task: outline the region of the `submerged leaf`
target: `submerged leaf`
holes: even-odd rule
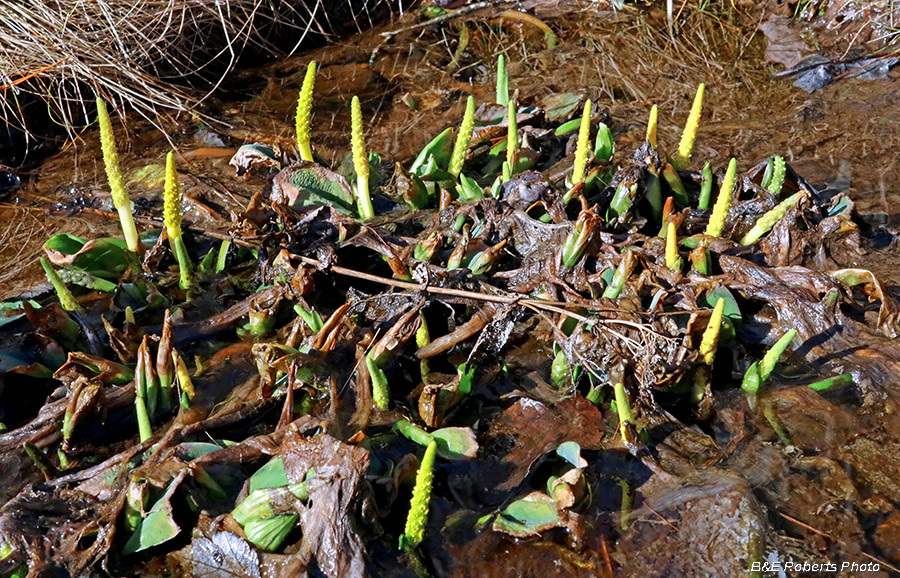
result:
[[[579,443],[572,441],[568,441],[563,443],[557,448],[556,453],[574,467],[577,468],[584,468],[588,465],[585,459],[581,457],[581,449]]]
[[[431,434],[433,438],[437,443],[437,451],[440,456],[446,459],[457,459],[472,458],[476,457],[479,446],[472,429],[467,427],[448,427],[436,430]]]
[[[565,522],[560,514],[556,501],[543,492],[533,492],[523,498],[512,503],[498,515],[492,526],[493,530],[501,532],[517,537],[523,538],[540,534],[544,530],[564,526]]]
[[[301,162],[286,168],[275,176],[272,187],[271,198],[273,202],[285,204],[294,207],[321,206],[329,205],[341,212],[349,214],[353,211],[354,199],[349,183],[342,175],[310,162]]]

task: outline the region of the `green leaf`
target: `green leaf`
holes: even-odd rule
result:
[[[581,122],[581,118],[577,118],[566,122],[560,125],[556,128],[554,132],[555,136],[563,136],[571,133],[579,129]]]
[[[496,518],[492,526],[493,530],[501,532],[517,537],[527,537],[536,535],[545,530],[564,525],[556,502],[549,496],[542,492],[533,492],[523,498],[512,503]]]
[[[458,371],[460,378],[460,382],[457,389],[458,393],[465,395],[470,393],[474,384],[475,375],[477,370],[477,366],[466,363],[459,366]]]
[[[116,238],[103,238],[88,240],[66,233],[53,236],[44,245],[44,249],[48,257],[53,264],[58,266],[81,271],[86,271],[95,276],[107,279],[116,279],[130,264],[127,247],[124,241]]]
[[[296,514],[276,516],[250,521],[244,528],[244,532],[249,542],[263,550],[270,552],[278,550],[283,542],[294,527],[298,518]]]
[[[13,323],[22,319],[26,317],[24,313],[23,313],[9,317],[0,318],[0,328],[4,327],[5,325]]]
[[[427,181],[449,181],[456,180],[454,176],[446,170],[440,166],[437,159],[434,155],[430,155],[426,161],[415,170],[414,176]]]
[[[615,146],[611,131],[607,125],[601,122],[598,127],[598,130],[595,142],[594,151],[595,158],[608,161],[612,158]]]
[[[129,306],[136,312],[148,309],[156,309],[164,306],[167,302],[165,298],[156,288],[153,284],[142,279],[136,279],[134,283],[123,283],[120,287],[116,297],[117,302],[122,308]]]
[[[560,94],[553,94],[543,99],[541,105],[544,110],[545,118],[550,122],[556,122],[561,120],[568,119],[579,109],[583,101],[584,96],[579,94],[571,93],[562,93]],[[576,130],[581,119],[575,119],[577,121],[572,130]],[[565,133],[557,133],[557,135]]]
[[[421,172],[422,167],[428,162],[431,157],[434,157],[434,163],[442,168],[447,168],[451,157],[455,139],[455,128],[449,127],[438,135],[424,147],[411,166],[409,172],[418,176],[424,176],[425,173]]]
[[[164,495],[157,500],[124,547],[122,553],[126,555],[142,551],[163,543],[177,536],[181,530],[174,520],[170,500],[177,486],[174,481],[169,486]]]
[[[735,328],[740,328],[742,325],[742,315],[738,305],[733,295],[727,287],[721,286],[717,286],[706,294],[705,301],[709,307],[714,307],[720,298],[725,301],[723,323],[720,333],[720,341],[725,342],[732,340],[735,336]]]
[[[479,445],[471,428],[465,427],[448,427],[435,430],[431,435],[437,443],[437,454],[444,458],[453,460],[476,457]]]
[[[574,467],[577,468],[585,468],[588,464],[580,454],[581,449],[579,444],[573,441],[563,442],[557,449],[556,453]]]
[[[222,446],[213,443],[205,442],[186,442],[178,445],[177,450],[177,454],[180,459],[187,461],[193,460],[215,451],[222,449]]]
[[[98,277],[86,271],[82,271],[69,269],[60,269],[57,273],[62,280],[68,284],[73,284],[92,289],[105,292],[113,292],[117,288],[117,284]]]
[[[249,478],[249,493],[253,493],[256,489],[273,488],[287,486],[289,483],[284,467],[284,463],[282,457],[275,457],[268,462]]]
[[[461,198],[465,200],[476,200],[484,198],[483,190],[475,180],[461,173],[459,182],[460,186],[458,190]]]
[[[339,174],[312,163],[303,162],[285,169],[275,176],[272,197],[273,201],[287,204],[293,207],[322,206],[330,205],[340,212],[347,214],[352,213],[355,202],[351,188],[347,180]]]

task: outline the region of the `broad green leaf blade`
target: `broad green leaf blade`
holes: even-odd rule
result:
[[[270,552],[277,551],[293,528],[298,518],[296,514],[276,516],[251,521],[243,528],[248,541],[263,550]]]
[[[498,516],[491,527],[496,531],[503,532],[516,537],[527,537],[536,535],[545,530],[564,525],[564,521],[560,515],[556,502],[549,496],[542,492],[533,492],[523,498],[512,503],[502,512]]]
[[[126,555],[142,551],[163,543],[177,536],[180,530],[179,526],[174,521],[170,499],[177,486],[173,481],[164,495],[157,500],[124,547],[122,553]]]
[[[438,135],[424,147],[411,166],[409,172],[418,176],[422,176],[420,169],[428,162],[430,157],[434,156],[434,161],[439,167],[444,168],[448,167],[455,139],[455,129],[451,127],[446,129]]]
[[[57,273],[62,280],[68,284],[73,284],[103,292],[112,292],[116,290],[117,284],[101,278],[86,271],[67,269],[60,269]]]
[[[352,213],[355,201],[350,185],[344,177],[335,172],[310,162],[301,162],[284,169],[276,175],[274,180],[271,199],[275,202],[295,207],[322,206],[329,205],[341,212],[348,214]]]
[[[56,266],[81,271],[85,271],[97,277],[108,279],[116,279],[129,265],[129,258],[125,242],[119,239],[111,238],[102,238],[91,240],[86,240],[76,236],[64,233],[54,236],[44,244],[44,249],[50,261]]]
[[[281,457],[275,457],[264,465],[251,476],[249,482],[249,494],[259,489],[272,488],[286,486],[290,483],[285,473],[284,463]]]
[[[177,454],[179,458],[186,461],[190,461],[212,452],[222,449],[222,446],[213,443],[203,442],[186,442],[178,445],[177,450]]]
[[[577,468],[584,468],[588,465],[585,459],[581,457],[580,453],[581,449],[579,444],[573,441],[563,442],[557,449],[556,453],[574,467]]]
[[[479,445],[471,428],[465,427],[448,427],[434,431],[431,435],[437,443],[437,452],[442,458],[455,460],[457,459],[472,458],[476,457]]]

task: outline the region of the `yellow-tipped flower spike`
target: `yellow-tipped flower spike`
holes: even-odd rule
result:
[[[469,95],[467,99],[465,112],[460,127],[454,146],[449,165],[448,172],[458,178],[463,167],[474,127],[474,118],[475,108],[473,96]]]
[[[83,309],[77,301],[74,296],[62,280],[56,270],[52,267],[50,263],[45,257],[41,257],[40,262],[48,279],[54,288],[63,309],[67,311],[83,311]]]
[[[310,121],[313,102],[313,96],[316,68],[316,61],[311,61],[308,66],[305,77],[300,90],[296,112],[295,123],[297,140],[301,158],[302,160],[312,162],[313,158],[311,144],[311,136]]]
[[[589,98],[585,103],[579,129],[573,171],[571,181],[574,186],[584,181],[585,172],[590,152],[590,133],[591,101]]]
[[[132,252],[140,252],[142,248],[140,240],[133,217],[131,204],[119,163],[118,154],[112,127],[105,101],[98,96],[96,100],[101,141],[101,147],[112,199],[117,210],[127,246]]]
[[[667,267],[674,271],[681,271],[683,264],[683,260],[678,253],[676,229],[674,223],[670,221],[667,225],[665,257]]]
[[[185,409],[189,409],[190,400],[194,398],[195,392],[190,374],[185,363],[177,351],[172,351],[172,357],[176,376],[179,388],[181,392],[181,406]]]
[[[169,152],[166,159],[166,165],[164,195],[164,221],[171,248],[176,257],[179,266],[180,276],[179,286],[184,289],[190,287],[191,279],[192,265],[182,237],[182,198],[173,153]]]
[[[401,539],[401,544],[406,548],[415,548],[422,542],[429,511],[429,504],[431,495],[433,478],[433,470],[437,446],[436,441],[432,440],[428,445],[416,477],[410,508],[405,528],[404,535]]]
[[[182,201],[177,172],[175,167],[174,154],[170,151],[167,155],[166,160],[164,194],[164,222],[169,238],[180,238],[182,235],[181,222],[182,224]]]
[[[368,157],[365,146],[362,116],[360,102],[357,96],[353,96],[351,103],[351,139],[353,162],[357,177],[356,189],[358,213],[363,222],[374,218],[374,209],[372,205],[368,184],[369,174]]]
[[[729,211],[732,199],[737,167],[736,161],[733,157],[730,161],[711,215],[709,221],[705,234],[709,236],[717,237],[721,236],[725,226],[725,222]]]
[[[658,113],[658,107],[654,104],[651,109],[649,117],[646,135],[646,139],[650,144],[653,149],[657,149],[657,135]]]
[[[703,334],[699,350],[702,362],[708,366],[712,365],[715,358],[724,312],[725,300],[719,297],[708,324]]]
[[[684,129],[678,150],[671,162],[677,170],[686,170],[689,165],[693,146],[696,138],[702,111],[703,98],[706,85],[701,83],[698,87],[692,107]]]

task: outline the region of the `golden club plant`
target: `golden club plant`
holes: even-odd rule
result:
[[[181,288],[186,289],[191,285],[192,265],[182,235],[182,198],[173,153],[169,152],[166,158],[165,183],[164,190],[164,222],[171,249],[175,255],[180,270],[179,284]]]
[[[313,158],[311,143],[311,132],[310,123],[313,101],[313,97],[316,69],[316,62],[312,61],[308,65],[304,79],[300,90],[296,112],[295,125],[296,134],[301,160],[312,162]]]
[[[117,210],[121,225],[128,249],[134,252],[142,252],[142,246],[132,213],[132,205],[126,188],[119,161],[118,153],[111,122],[105,101],[99,95],[96,100],[103,158],[111,195],[114,204]]]
[[[357,208],[360,220],[367,221],[375,217],[369,190],[369,172],[368,157],[365,145],[362,116],[359,98],[354,95],[351,101],[351,145],[354,168],[357,176],[355,189]]]

